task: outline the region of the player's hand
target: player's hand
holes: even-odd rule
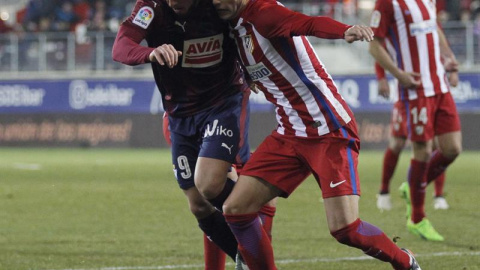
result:
[[[182,55],[182,51],[178,51],[170,44],[163,44],[151,52],[149,56],[149,60],[152,62],[158,62],[161,66],[166,65],[170,68],[172,68],[176,65],[178,64],[178,58]]]
[[[360,40],[361,41],[365,41],[369,42],[373,40],[374,34],[371,28],[367,26],[359,25],[354,25],[345,31],[344,35],[344,39],[349,43]]]
[[[458,71],[458,67],[459,65],[455,57],[447,57],[449,58],[444,58],[444,69],[448,72],[456,72]]]
[[[459,81],[459,77],[458,72],[454,71],[455,72],[450,72],[448,75],[448,80],[450,84],[452,87],[456,87],[458,85]]]
[[[249,87],[253,93],[254,92],[256,94],[258,94],[260,90],[259,89],[256,84],[252,82],[253,83],[250,83]]]
[[[421,74],[416,72],[405,72],[403,70],[397,78],[401,86],[402,85],[404,88],[409,89],[413,89],[418,88],[421,84]]]
[[[390,94],[390,90],[388,82],[389,81],[385,78],[383,78],[378,80],[378,94],[383,97],[385,98],[389,98]]]

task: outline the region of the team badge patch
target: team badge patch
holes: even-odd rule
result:
[[[147,29],[150,24],[153,20],[154,16],[154,12],[152,8],[147,6],[140,8],[138,12],[133,20],[133,23],[143,28],[143,29]]]
[[[424,127],[422,126],[416,126],[415,129],[416,134],[418,135],[422,135],[424,132]]]
[[[377,10],[375,10],[372,15],[370,23],[370,27],[374,28],[378,28],[380,24],[381,18],[381,13]]]
[[[251,35],[247,35],[243,37],[245,46],[247,51],[248,51],[252,54],[253,54],[254,46],[253,41]]]

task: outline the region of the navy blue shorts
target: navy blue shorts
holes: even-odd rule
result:
[[[168,116],[169,124],[170,136],[172,143],[172,159],[174,167],[174,173],[179,185],[182,189],[186,190],[194,186],[194,175],[196,163],[198,157],[205,157],[223,160],[236,165],[241,166],[248,160],[250,153],[250,149],[248,141],[249,113],[250,115],[249,100],[249,92],[237,94],[227,98],[220,104],[192,116],[179,118]]]

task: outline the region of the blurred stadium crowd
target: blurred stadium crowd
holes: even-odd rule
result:
[[[92,31],[110,31],[115,32],[123,19],[129,15],[136,0],[29,0],[16,8],[15,14],[3,14],[0,18],[0,33],[5,33],[17,31],[38,32],[65,31],[74,31],[78,27],[84,27]],[[370,7],[374,1],[346,0],[304,0],[298,1],[288,0],[282,2],[291,8],[306,13],[329,16],[338,18],[339,12],[345,17],[359,17],[359,8],[365,6],[362,2],[368,2]],[[480,0],[463,0],[457,1],[437,0],[437,7],[441,21],[457,21],[480,20]],[[14,20],[8,20],[9,16],[14,16]]]
[[[0,11],[0,71],[101,71],[124,69],[130,69],[111,60],[111,47],[120,24],[131,12],[136,1],[132,0],[1,0]],[[436,0],[438,15],[451,46],[463,68],[473,68],[480,63],[480,0]],[[376,0],[281,0],[281,2],[291,9],[310,15],[328,16],[348,24],[368,24]],[[369,71],[373,65],[371,58],[367,55],[359,60]],[[331,44],[326,40],[316,40],[313,44]],[[135,67],[135,69],[148,69],[148,65]],[[356,57],[366,55],[361,53],[354,53]],[[343,44],[337,44],[339,49]]]

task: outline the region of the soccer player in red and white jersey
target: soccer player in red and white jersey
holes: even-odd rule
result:
[[[391,263],[395,269],[420,269],[414,257],[408,251],[400,249],[378,228],[360,219],[358,211],[360,188],[357,166],[360,143],[353,114],[338,91],[332,78],[316,55],[305,35],[313,35],[321,38],[344,39],[349,42],[360,40],[372,41],[374,35],[370,28],[362,26],[350,26],[325,17],[310,17],[290,10],[273,0],[212,0],[221,19],[229,20],[240,57],[250,76],[269,101],[275,105],[278,127],[261,143],[245,166],[235,187],[223,206],[225,217],[238,241],[240,252],[251,270],[276,270],[272,247],[258,217],[257,211],[268,201],[278,196],[287,197],[312,173],[322,190],[329,231],[339,242],[360,249],[365,253],[380,260]]]
[[[399,82],[399,100],[405,103],[407,115],[407,124],[408,138],[412,141],[413,155],[410,165],[408,184],[403,184],[403,191],[412,208],[412,212],[407,222],[407,229],[412,233],[424,239],[434,241],[443,241],[444,237],[437,232],[426,217],[424,206],[426,186],[443,172],[455,159],[461,153],[461,134],[459,117],[449,87],[445,71],[451,71],[455,77],[458,65],[442,31],[438,26],[436,18],[435,0],[378,0],[372,15],[371,25],[375,33],[375,39],[370,44],[370,52],[379,64],[391,73]],[[383,46],[385,39],[393,45],[394,52],[389,55]],[[438,143],[438,150],[432,154],[434,137]]]
[[[388,141],[388,145],[385,151],[382,166],[381,183],[379,193],[377,196],[377,208],[382,211],[384,210],[388,211],[392,209],[392,204],[390,194],[390,183],[399,159],[399,157],[406,144],[408,135],[407,128],[407,116],[405,110],[405,106],[404,102],[398,100],[394,102],[391,118],[390,129],[391,133]],[[447,210],[449,206],[444,196],[445,171],[434,180],[435,187],[433,205],[435,209]],[[384,69],[375,61],[375,69],[378,85],[378,94],[386,98],[390,98],[390,87]],[[409,216],[411,209],[407,209],[407,216]]]

